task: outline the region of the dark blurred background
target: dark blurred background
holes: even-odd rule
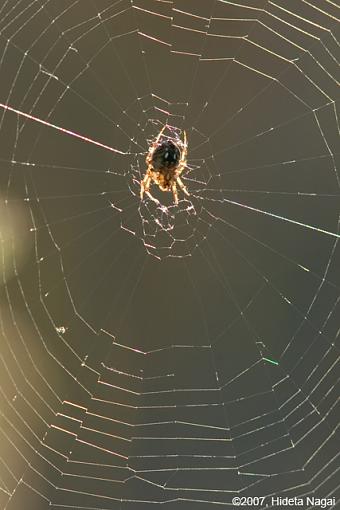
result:
[[[162,1],[2,1],[0,8],[0,70],[1,260],[0,507],[9,510],[57,508],[118,509],[213,509],[218,505],[233,508],[233,496],[269,496],[336,496],[339,411],[337,407],[339,307],[339,149],[337,7],[331,3],[282,2]],[[139,199],[139,182],[145,171],[145,157],[149,146],[165,123],[188,135],[188,172],[183,176],[191,196],[173,207],[171,195],[151,188],[164,207]],[[27,118],[27,114],[53,125],[49,126]],[[92,140],[80,141],[72,132]]]

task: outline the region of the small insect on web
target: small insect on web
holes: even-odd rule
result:
[[[171,132],[171,126],[165,124],[150,147],[146,158],[147,170],[141,184],[140,196],[143,200],[144,193],[152,200],[159,204],[159,201],[152,196],[149,190],[152,182],[158,185],[162,191],[172,191],[175,204],[179,202],[178,197],[177,184],[184,193],[189,197],[189,193],[180,176],[187,167],[187,138],[185,130],[183,133],[183,142],[177,134],[176,138],[165,136],[164,132],[167,127]]]

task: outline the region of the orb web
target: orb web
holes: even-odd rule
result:
[[[338,495],[338,468],[339,236],[339,7],[329,0],[288,2],[280,1],[121,1],[5,0],[0,8],[1,309],[0,506],[9,510],[27,508],[141,509],[160,506],[179,509],[233,507],[233,496],[260,497],[258,508],[275,506],[272,497],[330,498],[329,508],[335,507]],[[188,168],[181,176],[191,196],[180,193],[177,207],[171,195],[151,186],[156,200],[140,199],[140,182],[145,174],[148,149],[164,125],[169,138],[178,143],[188,133]]]

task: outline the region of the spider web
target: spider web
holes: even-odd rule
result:
[[[4,0],[0,9],[0,62],[1,262],[0,507],[8,509],[81,508],[85,509],[234,508],[233,496],[265,496],[263,506],[272,507],[271,496],[338,498],[338,368],[340,299],[339,288],[339,79],[338,6],[329,0],[263,1],[212,1]],[[179,191],[180,205],[174,206],[171,195],[151,187],[158,202],[138,199],[148,147],[165,124],[177,139],[188,134],[188,170],[182,175],[190,197]]]

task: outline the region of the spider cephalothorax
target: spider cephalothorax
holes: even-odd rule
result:
[[[143,180],[141,182],[141,199],[143,199],[144,192],[151,200],[158,202],[151,194],[149,190],[152,182],[158,185],[162,191],[172,191],[175,204],[178,204],[178,199],[177,184],[187,196],[189,194],[180,176],[186,167],[186,161],[187,147],[186,134],[184,131],[184,140],[177,143],[171,139],[162,136],[166,126],[164,126],[149,149],[146,159],[147,166],[147,170]]]

